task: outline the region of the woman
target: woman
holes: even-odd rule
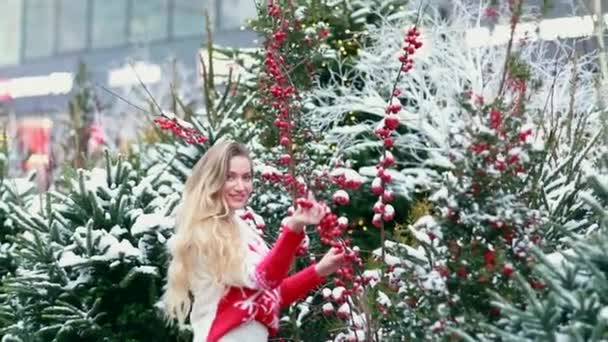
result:
[[[287,276],[288,270],[303,239],[305,225],[317,225],[326,212],[326,207],[311,198],[312,208],[298,208],[293,215],[285,219],[281,228],[282,232],[271,251],[255,230],[234,213],[245,206],[252,191],[252,164],[245,147],[232,141],[221,141],[210,148],[195,166],[186,184],[176,223],[176,232],[169,244],[171,256],[163,302],[166,315],[183,325],[189,312],[195,342],[265,341],[278,330],[280,309],[303,297],[313,289],[323,283],[324,277],[336,271],[343,263],[343,255],[332,248],[320,261],[291,276]]]

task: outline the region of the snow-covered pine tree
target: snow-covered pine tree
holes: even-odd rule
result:
[[[32,173],[28,176],[20,178],[8,178],[8,145],[0,146],[0,280],[8,273],[15,271],[15,263],[12,257],[12,244],[8,237],[16,233],[16,228],[10,216],[10,214],[15,206],[24,210],[35,210],[38,203],[36,200],[38,191],[35,181],[35,173]]]
[[[427,264],[411,264],[399,272],[402,278],[397,292],[401,297],[404,320],[395,330],[413,339],[420,339],[444,334],[447,328],[457,328],[473,335],[482,334],[478,327],[480,323],[491,321],[499,317],[499,312],[491,304],[487,290],[492,289],[514,300],[521,294],[513,290],[511,276],[514,270],[518,270],[529,282],[535,282],[530,276],[530,249],[532,245],[543,245],[543,229],[546,219],[543,212],[529,206],[530,199],[534,197],[534,190],[528,179],[538,172],[540,153],[529,139],[532,131],[526,127],[525,107],[521,101],[524,97],[529,75],[526,66],[517,62],[515,57],[508,68],[505,92],[499,101],[485,105],[463,107],[463,116],[470,118],[465,128],[453,132],[450,156],[454,168],[444,175],[443,187],[432,196],[436,214],[422,218],[411,227],[424,252],[401,251],[401,255],[420,256]]]
[[[593,207],[596,213],[595,220],[599,227],[596,231],[586,236],[571,236],[565,250],[545,255],[537,249],[533,253],[539,262],[534,271],[538,278],[545,286],[545,290],[539,294],[516,272],[517,285],[526,295],[525,300],[516,302],[500,293],[494,293],[495,305],[503,312],[502,319],[485,327],[503,341],[537,341],[541,340],[568,341],[605,341],[608,337],[608,212],[606,205],[608,201],[608,154],[605,154],[603,173],[597,173],[589,179],[595,191],[584,196],[589,206]]]
[[[76,177],[66,179],[68,191],[64,194],[49,192],[45,197],[40,211],[16,209],[9,214],[19,231],[11,238],[17,267],[15,274],[5,277],[2,295],[2,311],[9,314],[2,329],[3,336],[11,336],[13,341],[108,341],[165,341],[178,339],[177,331],[166,327],[155,305],[160,295],[166,265],[165,242],[170,235],[173,224],[171,214],[177,202],[181,184],[166,177],[163,173],[143,175],[120,158],[114,159],[106,154],[106,169],[79,170]]]

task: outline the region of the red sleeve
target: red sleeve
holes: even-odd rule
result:
[[[317,272],[314,264],[283,280],[280,286],[280,296],[281,300],[280,305],[283,308],[304,297],[312,290],[325,282],[325,278],[321,277]]]
[[[255,274],[256,283],[262,288],[268,290],[278,287],[286,276],[293,261],[297,250],[304,237],[305,232],[296,232],[287,227],[283,227],[283,230],[272,249],[268,253],[256,267]]]

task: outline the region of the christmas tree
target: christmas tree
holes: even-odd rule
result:
[[[17,208],[8,215],[18,231],[12,237],[16,271],[4,278],[1,303],[5,321],[1,334],[23,341],[103,341],[107,340],[134,341],[156,341],[177,340],[177,331],[166,328],[156,306],[164,277],[166,258],[164,243],[170,235],[173,224],[172,211],[177,203],[180,184],[175,184],[158,174],[144,175],[120,158],[114,160],[106,153],[106,169],[79,170],[76,177],[66,179],[66,193],[49,192],[43,197],[42,206],[37,210],[21,210]]]
[[[514,302],[500,293],[494,293],[495,305],[504,313],[503,318],[487,328],[503,341],[573,340],[580,341],[602,341],[608,338],[608,259],[608,212],[606,205],[608,200],[607,163],[601,172],[591,177],[590,183],[594,185],[594,193],[586,196],[587,203],[596,211],[595,221],[599,226],[598,230],[586,237],[574,236],[568,241],[567,249],[547,255],[538,250],[534,250],[534,256],[540,261],[534,272],[546,288],[539,294],[520,275],[516,274],[518,287],[527,295],[523,301]],[[604,160],[608,163],[608,154]]]
[[[36,200],[37,188],[35,182],[35,173],[31,173],[28,177],[18,178],[8,178],[8,144],[4,144],[0,149],[0,279],[4,277],[6,274],[14,272],[16,266],[12,254],[12,243],[8,237],[16,233],[16,228],[13,221],[10,217],[10,213],[17,208],[24,210],[33,210],[37,204]]]

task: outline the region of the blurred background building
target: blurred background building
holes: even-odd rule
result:
[[[96,83],[112,86],[121,85],[119,71],[125,68],[126,60],[145,61],[152,64],[160,63],[170,57],[175,57],[190,67],[195,68],[196,60],[196,51],[201,45],[205,26],[204,11],[208,10],[215,33],[215,42],[222,45],[242,47],[253,45],[254,34],[241,29],[246,19],[255,17],[255,2],[251,0],[1,0],[0,5],[0,100],[5,108],[9,108],[21,116],[35,116],[42,112],[53,112],[65,106],[65,94],[71,89],[70,76],[75,71],[79,61],[86,63]]]
[[[8,141],[10,149],[21,156],[13,158],[12,168],[22,170],[48,164],[47,155],[52,153],[53,136],[58,134],[57,126],[68,118],[68,102],[74,83],[74,77],[80,62],[86,63],[93,84],[115,89],[137,85],[137,81],[131,63],[135,64],[138,75],[148,84],[156,84],[169,75],[161,75],[161,65],[174,57],[186,70],[195,70],[198,62],[197,52],[203,43],[206,21],[204,13],[208,13],[216,44],[237,47],[254,46],[255,35],[243,27],[246,19],[256,17],[255,2],[251,0],[1,0],[0,5],[0,146]],[[2,138],[1,132],[8,129],[8,138]]]

